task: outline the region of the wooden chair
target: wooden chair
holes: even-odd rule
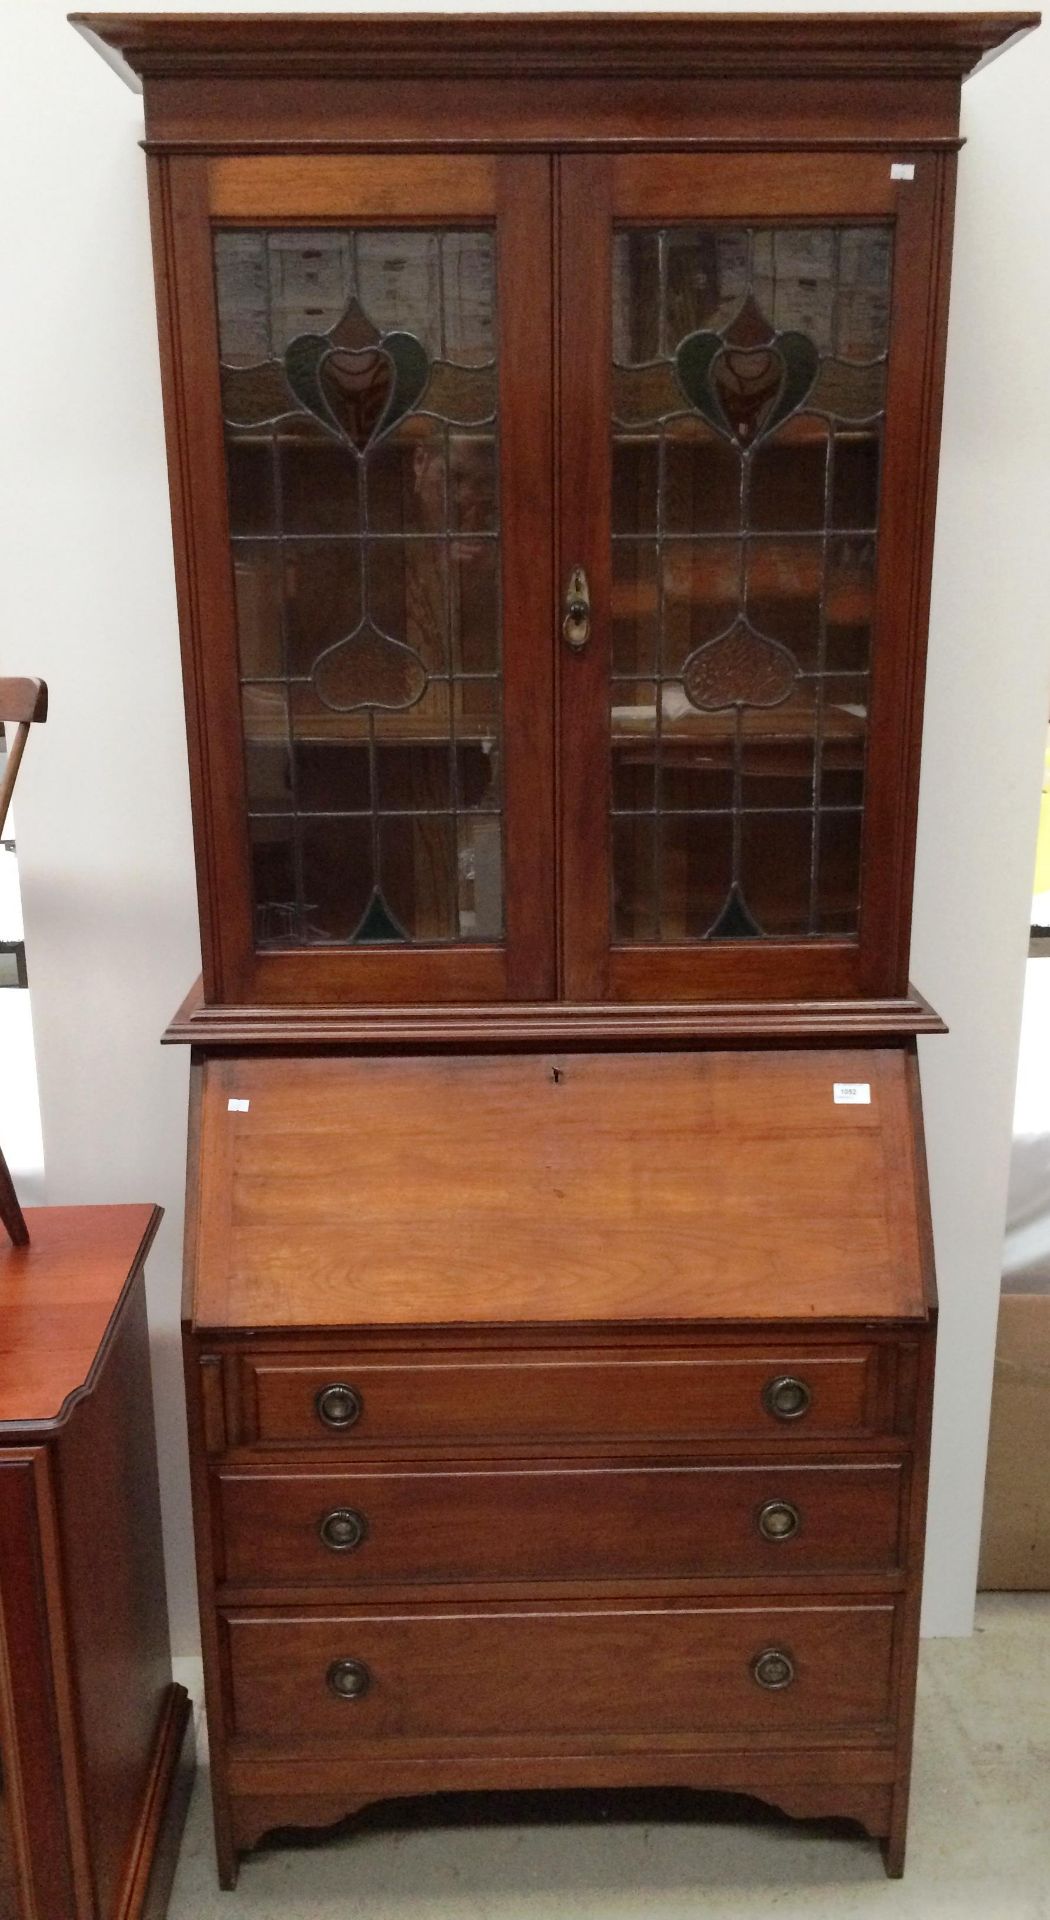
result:
[[[7,751],[5,768],[0,784],[0,839],[3,832],[17,775],[32,723],[46,721],[48,696],[45,683],[36,679],[0,677],[0,720],[7,736]],[[28,1230],[3,1153],[0,1148],[0,1219],[13,1245],[24,1246],[29,1242]]]

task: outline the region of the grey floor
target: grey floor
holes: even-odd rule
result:
[[[170,1911],[171,1920],[343,1920],[642,1920],[685,1920],[685,1916],[775,1915],[781,1920],[841,1920],[875,1913],[896,1920],[938,1920],[938,1916],[981,1916],[981,1920],[1050,1920],[1050,1596],[984,1596],[973,1639],[926,1642],[922,1654],[908,1867],[903,1882],[888,1883],[874,1843],[781,1823],[753,1825],[718,1819],[603,1820],[438,1827],[362,1832],[307,1847],[264,1850],[244,1862],[237,1891],[221,1894],[215,1884],[205,1777],[198,1780]]]

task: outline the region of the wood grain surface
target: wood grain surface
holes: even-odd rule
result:
[[[238,1584],[340,1587],[348,1593],[392,1582],[674,1579],[760,1574],[776,1580],[791,1574],[893,1570],[899,1557],[901,1470],[897,1463],[803,1466],[771,1463],[745,1467],[571,1465],[529,1469],[483,1468],[451,1471],[223,1472],[218,1483],[226,1580]],[[359,1514],[364,1537],[351,1551],[335,1551],[324,1543],[320,1522],[338,1509]],[[772,1501],[789,1502],[798,1514],[798,1531],[789,1538],[769,1540],[760,1529],[757,1515]]]
[[[788,1340],[726,1352],[547,1351],[407,1354],[359,1352],[345,1346],[328,1353],[244,1354],[239,1377],[243,1442],[264,1448],[318,1447],[352,1456],[392,1447],[500,1448],[517,1445],[574,1446],[605,1442],[658,1444],[777,1437],[777,1442],[808,1437],[862,1436],[887,1418],[888,1409],[879,1404],[879,1364],[873,1344],[828,1348]],[[803,1380],[812,1399],[803,1417],[784,1422],[767,1412],[762,1393],[772,1380],[788,1374]],[[349,1384],[358,1396],[361,1414],[348,1430],[326,1428],[317,1410],[317,1396],[334,1382]]]
[[[924,1316],[912,1128],[903,1053],[784,1051],[773,1054],[217,1060],[206,1063],[201,1121],[195,1322],[201,1328],[703,1320],[909,1319]],[[833,1086],[856,1081],[871,1087],[870,1105],[835,1105]]]
[[[329,1615],[239,1613],[227,1619],[235,1738],[289,1754],[320,1749],[367,1750],[370,1743],[432,1741],[453,1751],[465,1741],[541,1739],[549,1752],[566,1736],[584,1735],[600,1749],[642,1734],[651,1746],[674,1739],[701,1747],[736,1738],[754,1745],[847,1729],[885,1730],[891,1710],[890,1657],[895,1607],[885,1603],[728,1606],[669,1603],[631,1607],[572,1606],[379,1613],[365,1609]],[[790,1653],[796,1681],[777,1692],[765,1691],[751,1676],[754,1657],[772,1646]],[[326,1682],[330,1663],[349,1658],[365,1664],[373,1683],[360,1699],[338,1698]]]
[[[0,1240],[0,1423],[54,1423],[71,1394],[86,1386],[102,1340],[126,1283],[141,1264],[159,1224],[160,1212],[151,1205],[34,1208],[26,1211],[32,1242],[25,1248],[8,1247]]]

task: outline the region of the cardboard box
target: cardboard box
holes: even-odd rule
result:
[[[1002,1297],[998,1330],[981,1553],[978,1584],[981,1589],[1018,1590],[1050,1590],[1050,1295],[1006,1293]]]

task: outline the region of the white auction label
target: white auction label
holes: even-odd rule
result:
[[[834,1103],[839,1104],[871,1104],[871,1099],[870,1083],[833,1083]]]
[[[233,1112],[248,1112],[250,1109],[250,1103],[249,1099],[231,1098],[228,1101],[228,1111]]]
[[[892,163],[890,170],[891,180],[912,180],[915,176],[915,167],[913,163]]]

